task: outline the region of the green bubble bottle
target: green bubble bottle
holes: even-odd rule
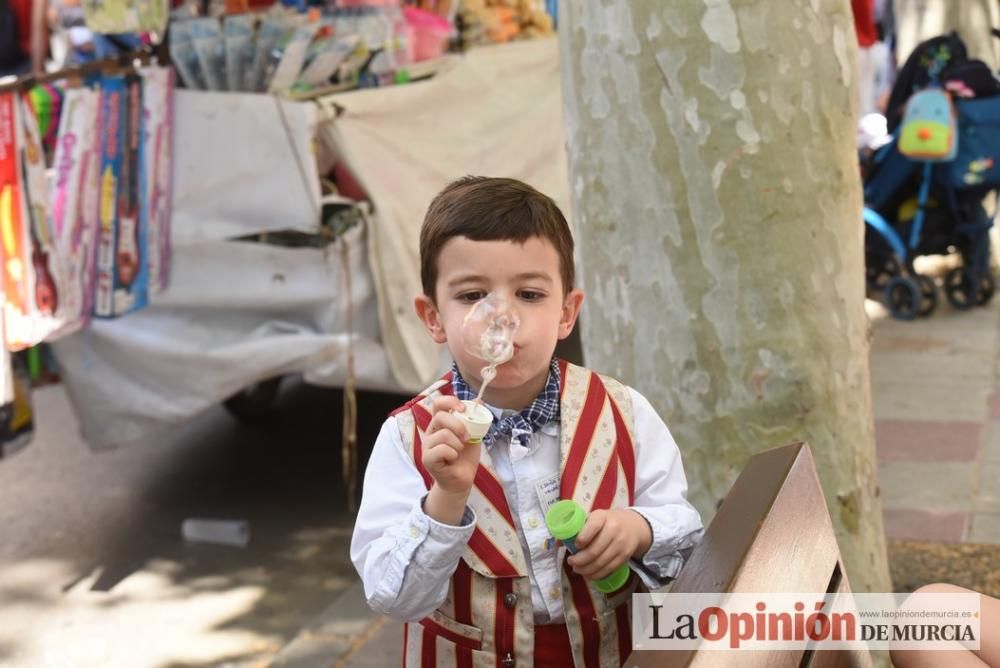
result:
[[[553,537],[563,543],[571,554],[576,554],[579,550],[575,543],[575,538],[584,527],[587,516],[583,508],[576,502],[572,500],[562,500],[554,504],[546,514],[546,524]],[[593,585],[604,594],[610,594],[622,588],[628,580],[630,575],[630,570],[628,564],[622,564],[619,568],[604,578],[593,581]]]

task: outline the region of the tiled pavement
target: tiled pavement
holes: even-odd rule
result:
[[[1000,543],[1000,353],[1000,305],[996,303],[967,312],[956,312],[943,299],[932,317],[911,322],[892,321],[878,304],[868,303],[873,329],[871,368],[880,486],[887,538],[953,543],[962,542]]]

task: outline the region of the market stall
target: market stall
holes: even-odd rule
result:
[[[531,182],[568,207],[557,42],[550,38],[468,50],[406,65],[406,75],[381,73],[371,81],[372,53],[353,64],[338,50],[339,66],[316,87],[293,86],[269,93],[180,89],[172,94],[169,218],[164,253],[150,251],[142,240],[137,268],[169,277],[137,301],[100,317],[89,306],[82,326],[41,339],[50,340],[86,441],[97,450],[143,441],[161,429],[183,422],[252,385],[298,373],[309,383],[408,392],[424,386],[448,364],[413,314],[412,301],[419,287],[417,239],[424,212],[433,195],[452,179],[471,173],[511,176]],[[196,49],[190,65],[202,68],[205,49]],[[82,189],[81,203],[104,189]]]
[[[424,212],[433,195],[451,179],[468,173],[501,174],[526,180],[551,193],[564,208],[568,203],[556,42],[547,40],[477,50],[452,60],[433,80],[403,87],[383,88],[323,98],[318,104],[284,102],[281,107],[297,148],[292,150],[274,98],[256,95],[219,95],[177,92],[177,145],[199,148],[178,151],[175,179],[171,283],[144,311],[116,321],[100,322],[54,345],[88,444],[106,448],[140,440],[155,431],[186,420],[256,381],[301,372],[308,382],[340,386],[345,382],[349,340],[353,343],[354,369],[359,388],[411,391],[433,379],[446,362],[413,314],[412,301],[419,287],[417,236]],[[327,164],[340,157],[357,178],[371,202],[373,213],[332,245],[319,248],[292,248],[243,240],[264,233],[291,230],[318,235],[318,171],[309,146],[315,132]],[[297,160],[309,155],[307,194]],[[353,336],[348,334],[348,310],[351,314]]]

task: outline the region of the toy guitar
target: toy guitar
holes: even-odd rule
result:
[[[54,315],[58,305],[57,290],[49,268],[49,251],[52,247],[52,240],[49,236],[46,217],[48,213],[42,204],[30,204],[28,208],[30,221],[29,226],[32,250],[31,259],[35,277],[35,303],[39,312],[45,315]],[[22,160],[22,177],[25,184],[29,184],[28,166],[29,162],[34,163],[41,160],[40,148],[29,134]],[[32,198],[29,193],[29,203]]]
[[[141,87],[138,77],[129,77],[127,81],[128,89],[127,103],[128,110],[124,133],[126,141],[121,182],[119,192],[119,222],[118,247],[116,251],[116,268],[120,287],[129,288],[138,276],[140,255],[138,232],[138,217],[139,213],[138,196],[139,144],[141,140]]]

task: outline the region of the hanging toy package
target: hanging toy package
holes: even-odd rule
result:
[[[184,85],[190,89],[203,91],[206,87],[205,80],[202,74],[197,53],[191,36],[191,21],[178,20],[171,22],[170,30],[170,56],[180,75]]]
[[[287,42],[283,45],[279,43],[279,48],[283,46],[282,55],[276,66],[269,88],[269,92],[279,94],[288,91],[296,81],[305,64],[309,47],[321,25],[318,21],[299,26],[291,35]]]
[[[279,40],[286,31],[284,22],[279,17],[265,17],[261,22],[258,30],[254,52],[254,56],[248,77],[248,87],[251,92],[261,92],[266,90],[272,54]]]
[[[61,325],[60,300],[65,285],[60,258],[56,250],[51,224],[48,182],[41,137],[34,115],[22,100],[21,117],[23,147],[20,153],[24,172],[25,196],[30,224],[30,235],[36,318],[34,330],[24,343],[28,345],[34,345],[41,342]]]
[[[141,190],[141,212],[145,219],[147,243],[146,261],[148,272],[148,294],[154,295],[162,292],[166,287],[169,275],[170,253],[170,206],[173,142],[173,97],[174,81],[172,69],[165,67],[149,67],[141,71],[143,82],[143,114],[144,124],[140,154]]]
[[[216,91],[223,91],[227,89],[225,70],[226,52],[221,23],[217,18],[208,17],[190,20],[190,33],[194,49],[197,55],[202,76],[209,90]]]
[[[0,237],[2,241],[3,267],[5,344],[9,350],[20,350],[39,343],[60,327],[59,301],[64,285],[60,263],[54,247],[49,212],[48,185],[40,137],[34,117],[27,105],[16,95],[0,96],[0,172]]]
[[[19,119],[17,99],[13,93],[0,94],[0,254],[2,281],[4,339],[7,345],[25,338],[25,329],[30,326],[30,320],[33,310],[29,292],[32,287],[29,283],[30,251],[19,160],[18,155],[18,136]]]
[[[115,257],[117,245],[119,194],[123,160],[122,156],[123,134],[122,129],[125,110],[126,83],[124,76],[109,76],[102,79],[100,89],[99,120],[100,135],[99,160],[99,228],[94,309],[93,316],[106,318],[114,315],[113,300],[115,277]]]
[[[118,317],[146,306],[148,299],[148,264],[145,257],[147,250],[147,221],[140,211],[140,201],[143,190],[142,173],[140,166],[140,147],[142,143],[142,124],[143,102],[142,81],[138,75],[132,74],[125,77],[125,113],[122,118],[121,175],[118,192],[118,230],[116,236],[116,250],[114,260],[113,314]]]
[[[256,17],[251,14],[227,15],[223,26],[225,46],[225,56],[227,87],[229,91],[246,91],[250,90],[251,69],[253,62],[254,32]]]
[[[36,120],[46,158],[46,162],[50,164],[55,148],[64,95],[63,91],[53,84],[42,84],[31,87],[25,98]]]
[[[98,229],[97,210],[97,156],[96,133],[99,96],[97,91],[87,88],[75,88],[67,91],[64,102],[55,155],[55,178],[51,204],[53,231],[56,249],[64,264],[66,289],[62,292],[60,309],[65,323],[55,336],[63,336],[78,330],[89,321],[92,287],[92,276]]]

